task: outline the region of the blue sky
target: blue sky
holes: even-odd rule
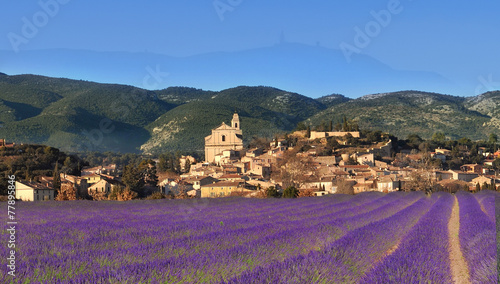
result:
[[[374,0],[352,1],[235,0],[119,1],[42,0],[38,1],[3,1],[0,5],[0,50],[18,49],[22,57],[22,51],[59,48],[105,51],[149,52],[181,57],[228,50],[232,52],[271,46],[278,42],[283,33],[287,41],[336,49],[341,48],[343,43],[357,48],[358,52],[370,56],[395,69],[435,72],[457,83],[460,87],[447,93],[460,95],[473,94],[476,89],[484,91],[500,87],[500,33],[498,21],[499,1],[428,1],[418,0],[384,1]],[[355,45],[356,29],[370,32],[370,26],[372,35],[368,37],[369,42],[361,48]],[[26,24],[23,18],[33,24],[38,21],[39,27],[27,37],[23,33],[23,28]],[[391,17],[378,22],[378,29],[372,24],[378,21],[374,15],[387,15],[387,11]],[[25,38],[23,42],[11,43],[15,35]],[[10,68],[2,66],[0,57],[0,71],[11,74]],[[45,11],[41,3],[45,3],[49,9]]]

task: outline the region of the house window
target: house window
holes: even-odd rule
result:
[[[226,136],[224,135],[222,135],[222,142],[225,142],[226,140]]]
[[[235,123],[235,128],[238,128],[238,123]]]

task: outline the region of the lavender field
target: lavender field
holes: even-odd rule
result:
[[[1,258],[1,283],[452,283],[456,280],[464,280],[473,283],[497,283],[495,209],[495,192],[484,191],[477,194],[460,192],[455,195],[438,193],[428,197],[419,192],[382,194],[378,193],[365,193],[354,196],[340,195],[317,198],[279,199],[255,199],[233,198],[186,200],[158,200],[119,202],[93,202],[89,201],[17,203],[17,248],[16,278],[6,275],[6,257]],[[450,220],[459,220],[454,237]],[[2,243],[7,243],[7,230],[2,230]],[[2,255],[7,255],[7,245],[1,245]],[[461,259],[454,260],[453,253],[461,254]],[[454,244],[459,251],[452,252]]]

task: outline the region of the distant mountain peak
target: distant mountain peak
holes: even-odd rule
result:
[[[384,88],[397,89],[455,90],[455,85],[443,76],[432,72],[396,70],[374,58],[364,54],[357,54],[349,64],[341,50],[318,46],[285,41],[279,44],[251,49],[227,52],[220,51],[181,57],[150,53],[104,52],[59,49],[45,50],[31,50],[23,51],[22,55],[7,51],[0,51],[3,71],[15,70],[22,73],[51,74],[55,77],[65,77],[100,82],[112,82],[150,89],[161,89],[170,86],[189,86],[211,90],[223,90],[230,86],[245,85],[261,85],[276,86],[314,97],[333,92],[342,93],[354,98]],[[157,74],[169,74],[163,78]],[[359,78],[363,78],[363,84],[359,84]]]

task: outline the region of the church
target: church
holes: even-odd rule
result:
[[[230,126],[222,122],[222,124],[216,128],[212,129],[212,134],[206,137],[205,138],[205,162],[211,163],[215,163],[215,156],[221,153],[225,150],[243,150],[243,140],[242,131],[240,128],[240,122],[238,114],[234,113]]]

